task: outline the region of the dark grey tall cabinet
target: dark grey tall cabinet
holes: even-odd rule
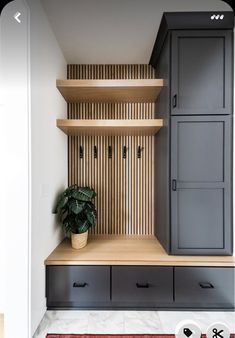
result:
[[[155,159],[155,197],[156,209],[155,234],[168,253],[185,255],[232,255],[232,157],[233,55],[233,26],[234,18],[232,12],[208,13],[190,13],[164,13],[151,58],[150,63],[156,70],[156,77],[164,79],[165,84],[156,104],[156,114],[165,120],[165,127],[158,133],[155,143],[156,154]]]

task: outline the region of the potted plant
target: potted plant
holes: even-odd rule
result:
[[[96,195],[95,191],[89,187],[80,187],[76,185],[70,186],[60,195],[56,206],[55,213],[58,213],[63,228],[67,237],[71,237],[71,244],[74,249],[79,249],[83,247],[87,244],[88,230],[90,227],[95,225],[97,216],[95,205],[92,201]]]

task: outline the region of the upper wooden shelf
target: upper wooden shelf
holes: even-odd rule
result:
[[[235,266],[235,257],[229,256],[178,256],[168,255],[154,236],[114,236],[110,235],[104,236],[93,236],[89,235],[87,246],[79,250],[72,249],[71,244],[69,240],[64,240],[50,255],[45,261],[45,265],[143,265],[166,266]]]
[[[118,120],[106,119],[74,119],[57,119],[57,127],[61,129],[65,133],[68,135],[77,136],[77,135],[92,136],[104,136],[127,135],[131,135],[139,136],[148,135],[148,136],[156,134],[163,125],[163,119],[142,119],[124,120],[116,119]]]
[[[130,103],[132,102],[141,103],[155,102],[158,95],[163,85],[163,79],[126,79],[124,80],[57,80],[56,84],[58,89],[67,102],[102,102],[106,103],[119,102]]]

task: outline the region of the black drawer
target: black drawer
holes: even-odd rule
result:
[[[234,308],[234,268],[214,267],[175,267],[175,300],[178,306],[208,308],[212,307],[229,308]]]
[[[80,307],[105,305],[106,303],[110,301],[110,266],[47,266],[46,272],[47,284],[47,307]]]
[[[173,268],[169,267],[127,266],[114,266],[112,269],[112,302],[122,303],[131,306],[138,302],[138,306],[154,306],[158,304],[165,304],[173,302]]]

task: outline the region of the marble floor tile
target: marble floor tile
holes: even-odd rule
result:
[[[159,316],[157,311],[125,311],[124,314],[124,327],[125,333],[160,333],[162,332],[162,328]]]
[[[146,318],[140,319],[141,318],[137,318],[135,319],[125,319],[124,322],[124,332],[127,334],[135,333],[138,334],[151,333],[153,334],[162,333],[162,327],[160,321],[161,320],[151,320]]]
[[[62,319],[52,321],[49,325],[48,328],[48,333],[72,333],[70,334],[77,333],[86,333],[88,330],[88,319],[85,320],[77,318],[78,319],[72,319],[60,320]]]
[[[45,338],[47,333],[87,333],[88,331],[88,314],[87,316],[83,316],[83,318],[80,317],[80,313],[77,314],[77,318],[73,313],[72,318],[67,315],[61,313],[60,312],[56,318],[56,314],[53,319],[51,316],[53,314],[47,314],[45,315],[36,332],[33,337],[34,338]]]
[[[105,333],[116,334],[120,334],[124,333],[124,312],[122,311],[90,311],[88,323],[88,333],[107,334]]]
[[[59,310],[61,311],[47,311],[46,314],[49,320],[58,319],[62,320],[67,319],[88,319],[90,312],[89,310],[72,310],[68,311],[64,310]]]
[[[48,315],[46,312],[40,323],[36,331],[33,336],[33,338],[45,338],[50,322],[49,318],[48,320]]]
[[[233,312],[197,312],[196,315],[197,319],[195,320],[198,322],[200,322],[201,326],[203,332],[206,332],[209,325],[210,326],[212,323],[217,322],[221,322],[228,326],[230,332],[235,333],[235,313]]]
[[[176,326],[180,321],[189,319],[192,320],[196,320],[194,312],[180,311],[160,311],[158,312],[160,320],[160,321],[162,325],[163,333],[167,334],[168,333],[173,333],[175,332],[175,328]]]
[[[157,311],[123,311],[126,320],[127,319],[137,319],[135,318],[144,319],[155,320],[159,320],[159,316]]]
[[[47,311],[40,324],[33,338],[45,338],[47,333],[92,333],[103,334],[108,333],[112,334],[133,333],[174,333],[176,325],[182,320],[188,319],[196,321],[201,328],[203,333],[205,333],[208,326],[217,321],[224,322],[229,328],[231,332],[235,333],[235,312],[224,312],[184,311],[83,311],[79,310],[77,311]]]

